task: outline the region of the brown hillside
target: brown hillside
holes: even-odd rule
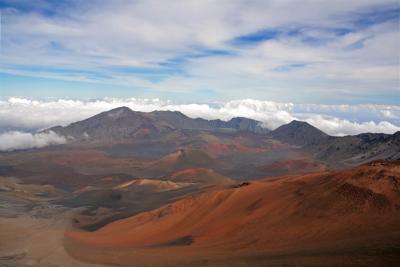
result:
[[[400,163],[376,162],[349,170],[333,173],[326,172],[292,177],[282,177],[248,183],[222,190],[209,192],[183,199],[155,210],[112,223],[94,232],[69,231],[65,233],[67,250],[75,257],[92,262],[124,264],[135,262],[144,266],[164,266],[168,263],[184,266],[218,266],[222,263],[232,266],[263,266],[297,257],[299,263],[327,262],[337,264],[346,256],[360,266],[384,266],[389,264],[388,260],[396,261],[400,242]],[[279,261],[279,255],[291,256]],[[157,259],[151,255],[158,255]]]

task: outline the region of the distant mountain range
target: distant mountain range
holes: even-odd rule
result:
[[[288,124],[283,125],[269,133],[270,136],[282,142],[300,147],[307,151],[311,152],[318,159],[330,162],[339,162],[344,160],[351,161],[357,164],[362,162],[379,159],[396,160],[400,159],[400,131],[394,134],[370,133],[365,133],[357,135],[340,137],[330,136],[306,122],[297,121],[293,121]]]
[[[206,132],[213,134],[220,133],[252,133],[276,140],[282,143],[297,147],[312,154],[317,159],[333,163],[345,161],[349,162],[360,163],[370,160],[383,159],[400,159],[400,131],[392,135],[368,133],[351,136],[338,137],[330,136],[317,128],[305,122],[295,120],[272,131],[263,127],[259,121],[241,117],[233,118],[229,121],[215,120],[208,120],[200,118],[193,119],[177,111],[154,111],[149,113],[133,111],[127,107],[120,107],[99,114],[82,121],[73,123],[65,127],[59,126],[48,129],[75,142],[95,144],[103,144],[128,143],[139,140],[164,140],[168,138],[177,143],[185,136],[194,136]]]
[[[133,138],[149,138],[168,133],[175,130],[231,130],[248,131],[256,133],[266,133],[270,131],[262,127],[260,122],[255,120],[240,117],[234,118],[228,121],[216,120],[207,120],[200,118],[193,119],[177,111],[154,111],[149,113],[134,111],[126,107],[121,107],[109,111],[103,112],[88,119],[71,124],[65,127],[59,126],[48,129],[47,131],[51,131],[71,139],[72,138],[76,141],[89,140],[97,142],[117,142],[126,141]]]

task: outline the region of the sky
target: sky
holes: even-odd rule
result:
[[[102,109],[94,108],[92,113],[83,111],[95,103],[127,103],[133,106],[138,102],[161,101],[175,107],[199,106],[204,105],[215,111],[235,103],[256,103],[250,113],[246,108],[231,114],[261,117],[266,125],[274,127],[293,118],[302,118],[322,126],[323,130],[338,135],[359,133],[365,131],[393,133],[400,128],[400,56],[399,1],[379,0],[294,1],[288,0],[187,0],[183,1],[139,0],[80,1],[76,0],[0,0],[1,17],[0,66],[0,133],[9,130],[36,130],[50,125],[38,122],[34,127],[28,118],[17,118],[14,123],[8,119],[22,103],[14,103],[16,98],[27,103],[33,117],[41,115],[44,121],[68,123],[81,116],[68,113],[67,120],[51,120],[50,109],[43,118],[43,111],[32,103],[44,106],[62,102],[75,101],[77,111],[86,116]],[[280,107],[279,112],[288,112],[289,116],[277,119],[273,112],[267,117],[259,113],[259,105]],[[197,109],[188,111],[185,107],[185,113],[195,117],[203,114]],[[216,112],[225,119],[227,113]],[[355,127],[350,129],[344,121]],[[321,123],[327,120],[332,124]],[[162,104],[159,109],[169,105]]]

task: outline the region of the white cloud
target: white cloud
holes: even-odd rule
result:
[[[9,151],[34,148],[39,148],[51,145],[62,144],[66,143],[66,139],[63,137],[58,135],[53,132],[43,133],[38,133],[34,134],[15,131],[10,131],[12,132],[7,132],[0,134],[0,151]]]
[[[50,100],[36,100],[12,97],[7,99],[0,100],[0,132],[13,130],[34,131],[58,125],[64,125],[87,118],[101,112],[122,106],[127,106],[134,110],[148,112],[155,110],[169,110],[180,111],[193,118],[200,117],[208,119],[220,119],[227,120],[239,116],[251,118],[261,121],[265,127],[272,129],[296,119],[306,121],[332,135],[339,135],[356,134],[366,132],[372,132],[393,133],[400,130],[400,106],[392,105],[375,105],[371,104],[359,105],[329,105],[307,104],[281,103],[270,101],[263,101],[251,99],[247,99],[205,104],[192,103],[188,104],[178,104],[171,101],[158,99],[120,98],[107,98],[95,100],[68,100],[64,99]]]
[[[13,9],[3,9],[2,37],[3,51],[1,58],[0,70],[4,72],[39,77],[121,85],[128,85],[134,88],[148,88],[156,91],[179,92],[192,92],[205,88],[216,91],[221,97],[240,98],[244,89],[253,97],[283,101],[306,102],[311,93],[323,102],[329,102],[333,95],[340,93],[338,99],[358,101],[362,95],[374,101],[378,95],[389,102],[391,96],[399,94],[398,49],[400,42],[398,22],[377,23],[372,26],[355,29],[350,21],[366,10],[373,11],[375,6],[397,6],[397,1],[388,0],[322,1],[255,1],[225,0],[217,1],[171,1],[149,0],[145,1],[91,1],[63,9],[63,15],[48,16],[45,12],[24,12]],[[115,70],[114,68],[151,67],[155,73],[162,68],[159,64],[203,49],[220,49],[232,52],[231,56],[221,57],[217,55],[201,58],[191,58],[181,64],[184,71],[166,75],[165,79],[148,79],[139,73]],[[285,35],[247,47],[236,47],[229,42],[237,37],[267,29],[289,29],[298,26],[303,34],[296,36]],[[276,68],[292,63],[305,63],[304,67],[285,72],[277,72]],[[322,45],[313,45],[301,40],[306,36],[330,41]],[[337,35],[323,28],[329,29],[336,28],[354,29],[349,34]],[[347,48],[360,41],[360,46],[355,49]]]

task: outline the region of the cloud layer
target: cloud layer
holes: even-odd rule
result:
[[[283,103],[246,99],[204,104],[179,104],[169,100],[129,98],[106,98],[95,100],[70,100],[66,99],[46,100],[37,100],[13,97],[6,99],[0,100],[0,132],[13,131],[28,131],[32,132],[58,125],[64,125],[87,118],[101,112],[122,106],[127,106],[134,110],[147,112],[155,110],[167,110],[180,111],[192,118],[200,117],[208,119],[219,119],[228,120],[234,117],[241,116],[255,119],[261,121],[265,127],[272,129],[296,119],[306,121],[332,135],[341,135],[356,134],[366,132],[372,132],[393,133],[400,130],[400,106],[392,105],[374,105],[370,104],[350,105],[327,105]]]
[[[17,1],[3,0],[2,5],[2,48],[0,72],[20,75],[116,86],[115,93],[129,95],[159,95],[166,93],[189,97],[201,97],[205,99],[238,99],[245,92],[253,98],[262,99],[271,99],[282,102],[345,103],[398,103],[400,94],[399,79],[399,3],[395,0],[280,1],[276,0],[167,1],[160,0],[134,1],[117,0],[111,1],[78,1],[74,0],[58,1]],[[45,95],[79,95],[85,92],[72,92],[80,84],[69,84],[70,88],[47,90]],[[19,91],[23,95],[33,95],[42,88],[31,89],[25,84],[18,84],[8,92],[25,85],[26,89]],[[92,97],[104,96],[100,90],[94,90]]]
[[[0,151],[9,151],[25,149],[38,148],[44,147],[49,145],[64,144],[67,140],[63,137],[58,135],[53,132],[45,133],[38,133],[34,134],[15,131],[10,131],[12,132],[8,132],[0,134]]]

